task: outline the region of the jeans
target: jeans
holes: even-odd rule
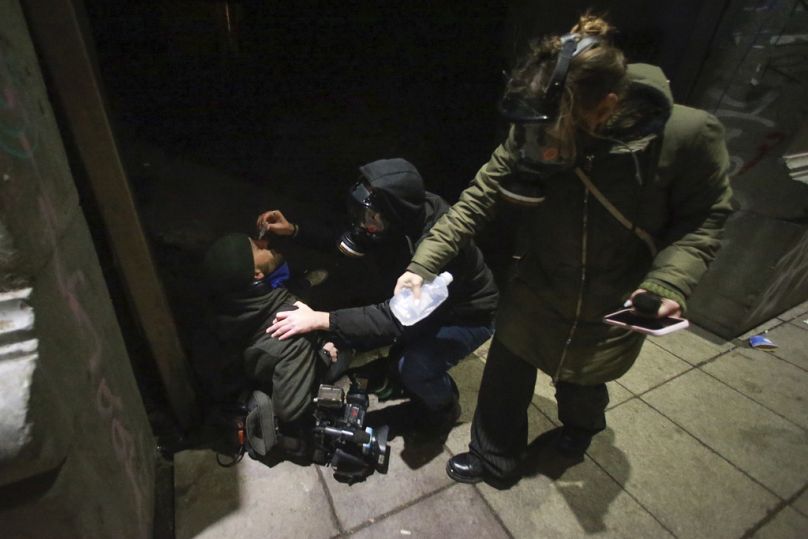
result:
[[[398,360],[398,370],[402,385],[420,400],[429,410],[438,411],[451,404],[455,397],[454,385],[447,371],[471,353],[493,335],[492,326],[440,326],[435,331],[421,336],[411,342],[405,344]]]

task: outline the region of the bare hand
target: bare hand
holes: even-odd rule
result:
[[[398,294],[401,289],[406,288],[411,288],[414,299],[420,299],[421,287],[423,283],[423,278],[413,272],[407,271],[398,278],[393,295]]]
[[[681,306],[674,300],[666,298],[661,298],[661,303],[656,314],[656,318],[662,318],[670,316],[677,317],[681,315]],[[648,291],[644,289],[636,289],[631,295],[630,302],[637,295],[643,293],[648,293]]]
[[[281,211],[277,210],[273,210],[262,213],[258,218],[256,224],[259,234],[259,238],[268,233],[270,233],[281,236],[290,236],[295,233],[296,227],[288,221]]]
[[[328,342],[323,345],[322,349],[328,353],[332,363],[336,362],[338,358],[338,350],[333,342]]]
[[[312,331],[329,329],[330,315],[326,312],[314,311],[307,305],[297,300],[294,305],[298,307],[296,310],[277,312],[273,323],[265,332],[280,340],[284,340],[296,335],[308,333]]]

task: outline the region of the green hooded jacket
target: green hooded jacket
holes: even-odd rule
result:
[[[271,397],[275,416],[283,422],[292,422],[310,413],[322,372],[330,365],[319,352],[322,346],[321,338],[318,334],[301,335],[285,340],[277,340],[264,332],[272,323],[277,312],[294,309],[295,297],[284,288],[274,288],[260,292],[228,293],[211,297],[205,325],[195,336],[192,358],[194,366],[204,390],[214,402],[227,402],[235,400],[244,389],[258,389]]]
[[[686,310],[686,300],[718,251],[724,223],[731,211],[731,192],[727,175],[729,161],[721,123],[709,113],[673,103],[668,82],[659,67],[634,63],[628,68],[629,86],[617,110],[601,133],[609,142],[596,141],[592,146],[579,146],[579,165],[600,192],[630,221],[653,236],[656,254],[631,230],[621,225],[584,185],[572,169],[543,181],[545,201],[527,212],[518,232],[519,259],[498,307],[495,337],[506,347],[555,379],[589,386],[615,379],[630,369],[643,343],[643,335],[604,324],[601,317],[619,308],[635,289],[642,288],[678,302]],[[497,211],[509,211],[497,192],[500,180],[517,171],[518,156],[513,129],[507,141],[494,152],[450,211],[439,220],[418,248],[407,269],[428,279],[439,272]]]

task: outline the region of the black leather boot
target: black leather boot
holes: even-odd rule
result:
[[[447,461],[446,470],[449,477],[458,482],[472,484],[477,483],[483,480],[485,475],[485,471],[482,461],[476,456],[469,452],[456,455]]]
[[[505,478],[495,477],[485,470],[482,460],[479,457],[469,452],[456,455],[447,461],[446,469],[447,475],[454,480],[462,483],[473,484],[482,481],[499,490],[507,490],[516,484],[519,480],[521,476],[517,475]]]
[[[555,447],[558,453],[567,458],[572,459],[581,460],[589,447],[592,439],[592,434],[573,427],[565,427],[562,428],[558,438],[555,443]]]

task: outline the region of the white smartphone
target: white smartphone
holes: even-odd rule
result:
[[[606,315],[603,319],[604,323],[622,327],[628,330],[656,336],[665,335],[675,331],[687,328],[689,324],[688,320],[682,318],[674,317],[656,318],[641,316],[634,312],[629,308]]]

